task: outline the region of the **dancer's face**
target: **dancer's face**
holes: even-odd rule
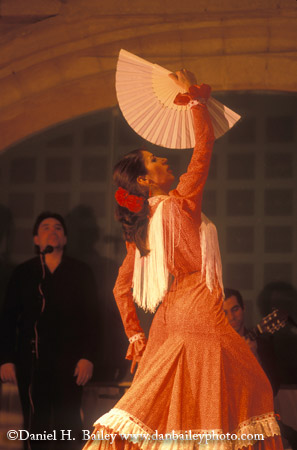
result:
[[[165,158],[158,157],[148,151],[144,150],[142,152],[145,166],[147,170],[147,176],[148,184],[157,185],[160,189],[166,193],[168,193],[172,184],[174,180],[174,176],[168,164],[168,160]]]
[[[230,324],[234,329],[238,333],[243,336],[244,334],[244,311],[240,305],[239,304],[236,296],[232,296],[230,297],[224,301],[223,306],[225,313]]]

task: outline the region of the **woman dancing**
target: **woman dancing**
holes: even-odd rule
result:
[[[114,168],[114,180],[118,187],[116,194],[118,218],[122,224],[127,244],[127,255],[120,269],[114,290],[115,297],[130,344],[126,357],[132,360],[132,366],[140,362],[131,387],[112,410],[97,420],[94,432],[85,449],[107,449],[191,450],[203,448],[212,449],[283,449],[273,409],[272,391],[266,376],[245,342],[230,326],[222,308],[223,292],[220,255],[215,227],[201,212],[202,195],[208,172],[214,139],[212,126],[206,103],[211,91],[208,85],[197,86],[195,76],[184,70],[169,75],[187,93],[177,95],[176,102],[180,104],[191,102],[196,141],[194,152],[186,173],[182,175],[175,190],[169,191],[174,178],[165,158],[160,158],[145,150],[137,150],[127,154]],[[154,311],[159,306],[151,327],[147,344],[136,314],[133,298],[137,304],[146,310]],[[254,434],[263,435],[264,440],[258,441]]]

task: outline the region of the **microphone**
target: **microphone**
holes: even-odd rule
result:
[[[48,254],[53,252],[54,250],[53,246],[49,245],[47,245],[43,251],[39,253],[42,255]]]

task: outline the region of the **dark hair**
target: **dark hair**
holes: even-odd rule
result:
[[[234,296],[237,298],[238,303],[243,310],[244,308],[244,304],[243,299],[239,291],[231,288],[225,288],[224,291],[225,296],[225,300],[226,300],[231,297]]]
[[[35,236],[38,234],[38,230],[40,225],[42,221],[48,218],[53,218],[59,221],[63,228],[65,236],[67,236],[67,230],[65,222],[62,216],[59,214],[49,211],[44,211],[37,217],[33,228],[33,236]]]
[[[115,165],[113,173],[113,180],[117,187],[121,187],[129,192],[129,194],[139,196],[144,198],[144,203],[142,209],[138,213],[132,212],[126,208],[116,204],[116,218],[122,225],[125,239],[129,242],[134,242],[140,252],[141,256],[145,256],[149,253],[149,249],[147,247],[147,231],[149,219],[149,208],[148,199],[149,195],[148,188],[142,186],[138,183],[137,178],[143,175],[147,175],[147,170],[145,166],[142,149],[137,149],[127,154]]]

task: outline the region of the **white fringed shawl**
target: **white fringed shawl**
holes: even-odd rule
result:
[[[163,209],[164,201],[170,197],[166,196],[158,205],[155,212],[150,220],[148,230],[148,247],[150,251],[147,256],[141,257],[138,249],[136,249],[134,267],[134,271],[132,284],[133,290],[133,297],[137,305],[146,311],[154,312],[168,290],[169,274],[166,252],[169,252],[173,257],[174,233],[174,227],[169,227],[168,239],[164,239],[163,220]],[[154,199],[153,197],[149,204],[152,205]],[[172,214],[170,214],[170,220],[173,219]],[[171,242],[167,242],[169,238]]]
[[[177,209],[172,201],[169,213],[169,229],[164,234],[163,225],[163,210],[164,202],[171,197],[165,196],[158,205],[155,212],[150,220],[148,231],[148,247],[150,250],[149,255],[141,257],[138,248],[135,253],[133,280],[132,279],[133,297],[137,305],[146,311],[154,312],[163,299],[168,290],[170,275],[167,263],[174,263],[174,248],[180,242],[176,242],[174,237],[176,230],[174,224],[174,215]],[[216,279],[220,280],[219,283],[223,288],[222,279],[222,270],[220,252],[218,242],[216,229],[213,223],[208,220],[206,216],[202,213],[201,217],[200,236],[202,261],[201,274],[201,279],[205,276],[208,289],[212,291]],[[155,200],[153,197],[150,202],[151,206]],[[179,235],[177,241],[181,238]]]
[[[205,275],[207,288],[212,292],[216,279],[217,279],[223,292],[222,267],[221,258],[218,240],[217,231],[215,225],[201,212],[200,239],[201,255],[202,259],[201,272],[201,281]]]

